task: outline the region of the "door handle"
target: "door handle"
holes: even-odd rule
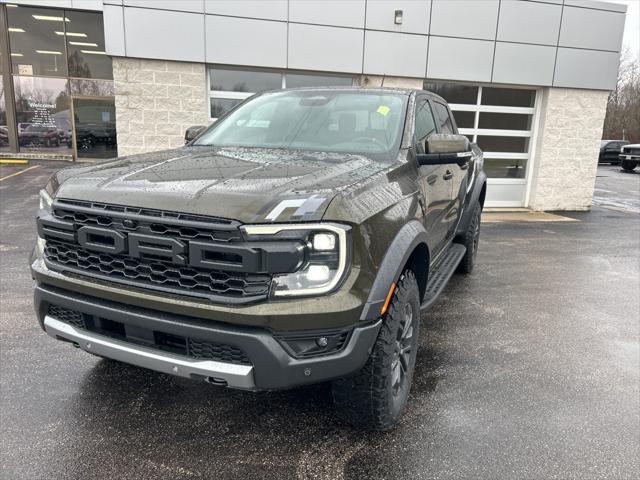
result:
[[[459,166],[461,170],[465,170],[468,169],[469,165],[469,163],[467,162],[464,163],[459,165]]]
[[[447,170],[445,174],[443,175],[443,179],[445,180],[449,180],[453,178],[453,173],[451,171]]]

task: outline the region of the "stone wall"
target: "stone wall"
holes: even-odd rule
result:
[[[125,155],[160,150],[183,145],[185,131],[190,125],[209,125],[207,108],[206,73],[205,64],[113,57],[118,155]]]
[[[533,167],[531,192],[528,207],[537,210],[587,210],[591,206],[597,167],[599,149],[607,103],[608,91],[559,88],[546,88],[543,93],[542,106]]]
[[[363,75],[359,77],[359,86],[374,88],[384,86],[384,87],[397,88],[422,89],[424,80],[419,78],[397,77],[389,76]]]

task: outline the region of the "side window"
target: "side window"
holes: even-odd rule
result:
[[[431,109],[427,100],[419,100],[416,106],[415,131],[415,136],[417,153],[425,153],[425,140],[433,133],[435,133],[436,129],[433,115]]]
[[[439,128],[439,132],[445,134],[451,134],[455,133],[454,131],[453,124],[450,117],[449,112],[446,106],[438,102],[433,102],[435,113],[438,123]]]

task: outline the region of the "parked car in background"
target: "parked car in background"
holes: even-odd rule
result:
[[[76,125],[76,140],[78,148],[88,150],[94,148],[94,146],[98,144],[108,145],[115,145],[116,141],[116,130],[114,121],[106,124],[93,123],[78,125]]]
[[[640,144],[628,144],[623,146],[619,155],[620,163],[623,169],[629,171],[634,170],[640,161]]]
[[[32,125],[32,123],[26,122],[19,122],[17,125],[19,134],[26,130],[26,129]]]
[[[58,129],[54,126],[41,126],[31,125],[23,131],[19,133],[19,144],[22,146],[36,145],[50,147],[56,147],[60,145],[60,139]]]
[[[602,140],[600,146],[600,150],[598,162],[601,163],[608,163],[617,165],[621,163],[619,157],[622,147],[630,142],[624,140]]]
[[[8,130],[6,126],[0,126],[0,146],[8,145]]]

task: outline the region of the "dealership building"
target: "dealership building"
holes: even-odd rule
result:
[[[483,149],[489,182],[486,205],[494,207],[522,207],[545,210],[589,208],[593,194],[599,146],[609,90],[615,88],[626,12],[625,5],[595,0],[28,0],[14,2],[0,0],[0,156],[88,161],[164,149],[183,144],[186,127],[207,124],[256,91],[305,86],[396,86],[431,90],[443,96],[450,104],[460,131]]]

